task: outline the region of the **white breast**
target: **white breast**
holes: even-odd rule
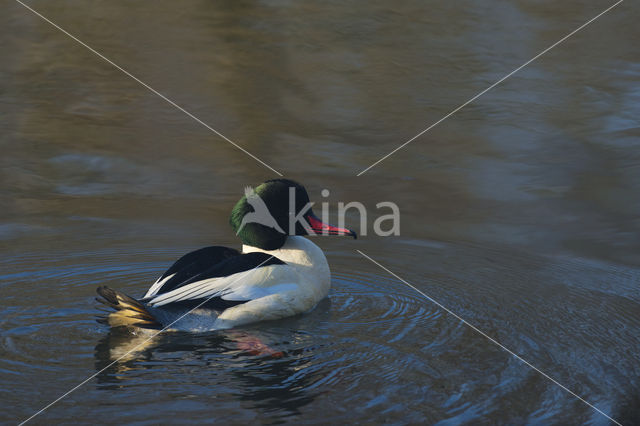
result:
[[[284,246],[277,250],[269,251],[250,246],[244,245],[242,249],[243,253],[249,253],[259,251],[272,255],[286,263],[298,273],[300,283],[321,294],[321,298],[325,297],[328,293],[330,286],[330,270],[325,256],[322,250],[310,240],[301,236],[289,236]]]

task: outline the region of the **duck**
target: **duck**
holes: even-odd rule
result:
[[[246,187],[243,196],[232,209],[229,221],[232,229],[243,244],[240,250],[222,246],[210,246],[187,253],[176,261],[153,283],[141,298],[135,298],[107,286],[97,287],[98,301],[110,307],[109,314],[102,320],[113,327],[123,326],[150,329],[167,329],[187,317],[206,318],[206,330],[222,330],[256,322],[275,320],[308,312],[327,296],[331,285],[330,269],[323,250],[306,237],[332,235],[358,237],[355,231],[326,224],[313,213],[312,205],[305,187],[292,180],[281,178],[266,181],[255,187]]]

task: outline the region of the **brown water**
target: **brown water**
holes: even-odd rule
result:
[[[333,287],[328,299],[309,315],[225,332],[164,334],[121,361],[37,417],[38,423],[301,423],[458,423],[607,424],[608,420],[355,252],[363,251],[623,424],[640,424],[640,118],[639,4],[627,1],[361,177],[354,175],[611,4],[606,2],[358,2],[354,3],[274,2],[38,2],[30,5],[290,178],[303,182],[316,202],[326,187],[334,210],[338,201],[360,201],[369,207],[369,235],[357,240],[319,239],[333,270]],[[276,175],[17,4],[7,0],[0,15],[0,127],[1,131],[0,242],[0,420],[11,424],[25,419],[135,345],[141,337],[96,324],[95,287],[105,284],[139,296],[178,255],[211,244],[238,246],[226,217],[245,187]],[[393,201],[401,208],[401,237],[371,236],[376,202]],[[249,335],[285,354],[279,358],[250,354],[238,344]],[[358,230],[355,212],[347,220]]]

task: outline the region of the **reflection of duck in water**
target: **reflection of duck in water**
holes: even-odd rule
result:
[[[325,347],[330,341],[330,337],[317,332],[329,319],[331,300],[325,297],[311,314],[292,317],[266,324],[256,324],[242,328],[198,333],[182,332],[160,333],[147,342],[150,335],[157,333],[151,330],[136,329],[133,333],[124,327],[112,327],[95,346],[94,359],[99,389],[112,390],[136,385],[139,380],[145,380],[145,387],[151,392],[162,387],[164,382],[189,383],[190,389],[196,400],[199,396],[210,400],[212,391],[211,383],[224,383],[225,393],[215,397],[232,400],[235,406],[239,398],[247,407],[260,408],[268,418],[286,417],[296,413],[299,408],[309,403],[318,395],[323,392],[322,388],[312,389],[310,385],[331,373],[336,367],[323,358],[328,356]],[[256,341],[263,343],[265,347],[277,347],[283,354],[279,357],[263,350],[255,352],[244,344],[253,346]]]
[[[187,254],[174,263],[151,287],[142,299],[137,300],[105,286],[98,288],[101,301],[116,310],[106,320],[113,326],[123,325],[157,329],[169,326],[176,322],[175,328],[195,330],[223,329],[258,321],[278,319],[309,311],[328,294],[330,283],[330,271],[325,257],[321,249],[302,235],[356,235],[353,231],[324,224],[313,214],[305,188],[294,181],[276,178],[260,185],[254,190],[248,191],[232,210],[230,221],[232,227],[244,244],[241,253],[234,249],[217,246],[207,247]],[[181,318],[192,307],[200,308]],[[289,229],[290,233],[284,233],[281,229]]]
[[[315,330],[328,319],[331,303],[330,298],[324,298],[310,315],[290,317],[270,324],[257,324],[244,328],[222,330],[200,333],[194,333],[177,331],[173,333],[160,333],[152,329],[124,327],[112,327],[107,334],[103,336],[95,348],[96,368],[100,369],[112,364],[114,369],[105,370],[107,375],[114,371],[123,372],[129,369],[128,364],[135,365],[139,361],[153,359],[156,353],[200,350],[203,345],[212,351],[237,352],[250,356],[269,356],[277,358],[294,354],[310,334],[307,330]],[[277,345],[278,351],[272,349],[271,344]],[[309,340],[308,344],[315,343]]]

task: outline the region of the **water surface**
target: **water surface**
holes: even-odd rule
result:
[[[623,424],[640,423],[640,196],[640,54],[632,41],[639,39],[637,3],[626,2],[364,175],[355,174],[610,5],[602,2],[510,2],[404,3],[222,2],[37,2],[30,5],[281,172],[306,184],[312,200],[330,202],[334,219],[339,201],[360,201],[369,208],[368,234],[358,239],[315,239],[326,252],[333,274],[331,295],[308,315],[221,332],[164,334],[154,338],[38,417],[38,422],[121,423],[292,423],[609,424],[605,418],[355,252],[363,251]],[[209,244],[238,246],[226,218],[245,187],[276,175],[20,6],[8,1],[0,18],[0,142],[2,148],[0,198],[0,420],[18,423],[143,341],[146,337],[96,324],[95,287],[106,284],[138,297],[180,254]],[[380,201],[395,201],[402,211],[400,237],[375,237],[371,227]],[[280,356],[260,354],[246,347],[257,338]],[[346,221],[363,235],[354,210]]]

